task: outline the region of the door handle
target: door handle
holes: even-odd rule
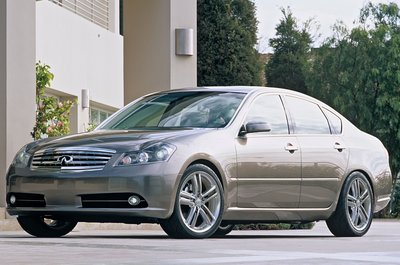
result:
[[[291,152],[289,153],[293,153],[298,150],[298,147],[292,144],[293,143],[289,143],[285,146],[285,150]]]
[[[335,142],[334,147],[334,149],[339,150],[337,151],[341,152],[345,149],[347,148],[338,142]]]

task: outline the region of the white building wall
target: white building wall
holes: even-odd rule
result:
[[[118,34],[120,29],[120,17],[119,12],[120,14],[120,9],[119,0],[109,0],[109,10],[110,14],[109,21],[109,29],[110,31],[115,33]]]
[[[117,33],[113,33],[49,1],[37,1],[36,6],[36,59],[49,65],[55,77],[52,83],[52,89],[76,97],[78,101],[76,124],[72,124],[73,128],[77,127],[78,132],[83,131],[89,122],[88,111],[81,108],[82,89],[90,89],[90,100],[115,109],[122,107],[124,94],[123,81],[123,38]],[[118,12],[113,12],[112,16],[118,16]],[[118,21],[117,17],[113,21]],[[114,29],[118,27],[114,24]]]
[[[197,59],[196,48],[197,22],[196,18],[197,4],[196,0],[124,0],[124,59],[125,69],[125,103],[128,103],[136,98],[152,92],[176,88],[189,87],[197,85]],[[191,41],[193,42],[194,52],[192,56],[184,56],[176,55],[175,50],[175,29],[185,28],[192,29],[194,33]]]
[[[20,1],[10,0],[0,0],[0,219],[4,217],[4,213],[6,185],[5,175],[8,168],[18,150],[24,145],[32,140],[30,133],[34,125],[35,117],[35,4],[33,0]]]
[[[171,88],[177,88],[197,86],[197,0],[171,0],[170,39],[170,51],[171,69],[170,73],[171,77]],[[194,30],[193,39],[193,56],[177,56],[175,53],[175,29],[179,28],[186,28]]]

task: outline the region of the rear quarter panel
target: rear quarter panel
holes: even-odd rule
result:
[[[354,171],[360,171],[366,174],[370,181],[373,189],[375,202],[375,213],[385,207],[389,201],[392,187],[392,179],[387,152],[380,140],[373,136],[363,132],[354,127],[348,127],[345,138],[350,152],[349,162],[347,175]]]

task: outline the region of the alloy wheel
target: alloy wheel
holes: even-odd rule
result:
[[[364,229],[369,225],[372,213],[371,209],[372,205],[372,195],[367,182],[366,184],[366,180],[359,178],[355,178],[350,185],[347,196],[347,216],[353,228],[360,231]]]
[[[204,171],[196,171],[189,175],[181,186],[179,193],[179,211],[182,219],[187,228],[196,233],[202,233],[207,231],[213,227],[217,221],[221,208],[221,194],[214,178]]]

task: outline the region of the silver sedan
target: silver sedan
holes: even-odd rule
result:
[[[326,219],[330,230],[337,236],[362,236],[368,231],[374,213],[384,208],[389,203],[392,181],[387,151],[378,139],[359,130],[345,118],[327,105],[311,97],[285,89],[253,87],[213,87],[172,90],[148,95],[133,102],[110,117],[93,132],[37,141],[24,146],[17,154],[7,174],[7,212],[16,216],[23,229],[36,237],[54,237],[67,235],[79,221],[94,222],[159,223],[166,233],[176,238],[203,238],[230,233],[234,224],[261,222],[277,222],[300,223]]]

